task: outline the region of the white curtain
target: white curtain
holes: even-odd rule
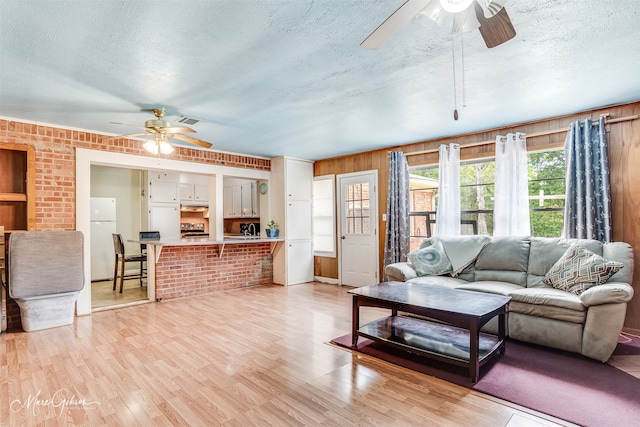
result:
[[[495,165],[494,221],[493,236],[530,236],[530,222],[528,188],[528,168],[526,144],[526,135],[522,133],[510,133],[505,136],[497,136],[495,147],[496,154]]]
[[[450,144],[449,146],[441,145],[439,149],[439,179],[438,202],[436,216],[436,225],[434,235],[441,236],[460,236],[460,164],[460,144]]]

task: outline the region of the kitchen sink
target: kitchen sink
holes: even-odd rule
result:
[[[257,240],[261,238],[260,236],[246,235],[225,235],[223,240]]]

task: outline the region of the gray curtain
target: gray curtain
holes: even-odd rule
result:
[[[611,214],[610,181],[604,119],[602,116],[597,124],[590,120],[578,121],[571,124],[565,143],[566,177],[566,194],[563,236],[567,238],[581,238],[598,240],[602,242],[609,242],[611,238]]]
[[[390,164],[388,194],[385,249],[384,254],[384,262],[385,266],[392,263],[406,261],[409,248],[409,175],[407,163],[404,153],[400,152],[390,152]]]

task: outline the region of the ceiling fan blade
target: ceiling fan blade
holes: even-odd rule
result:
[[[113,124],[114,124],[127,126],[139,129],[146,130],[147,130],[147,128],[135,125],[128,124],[124,123],[114,122],[109,122]]]
[[[375,30],[359,45],[363,48],[370,49],[378,49],[398,30],[411,20],[415,16],[428,5],[431,0],[408,0],[391,15]]]
[[[168,137],[173,138],[187,142],[204,148],[211,148],[212,144],[208,142],[199,139],[184,135],[176,134],[167,134]]]
[[[148,135],[148,132],[143,132],[145,133],[136,133],[120,135],[115,136],[106,138],[103,138],[103,141],[105,141],[123,138],[128,138],[138,136]]]
[[[196,131],[191,128],[187,127],[171,127],[169,128],[161,128],[162,131],[168,134],[185,133],[196,133]]]
[[[479,4],[475,1],[475,9],[477,18],[480,23],[480,27],[479,30],[488,48],[493,48],[515,37],[516,32],[513,26],[505,8],[501,8],[499,12],[490,18],[485,18],[483,10]]]

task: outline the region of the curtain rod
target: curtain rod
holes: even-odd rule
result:
[[[569,132],[569,127],[559,129],[537,132],[529,134],[525,134],[527,138],[531,138],[565,132]],[[615,123],[634,120],[639,118],[639,115],[635,115],[623,117],[615,119],[608,119],[609,114],[605,114],[605,125]],[[412,152],[405,152],[405,156],[409,156],[434,153],[439,151],[439,147],[434,149],[430,149]],[[468,148],[485,145],[495,144],[495,140],[490,141],[485,141],[472,143],[461,145],[460,149],[461,148]],[[598,122],[594,122],[593,125],[598,125]]]

